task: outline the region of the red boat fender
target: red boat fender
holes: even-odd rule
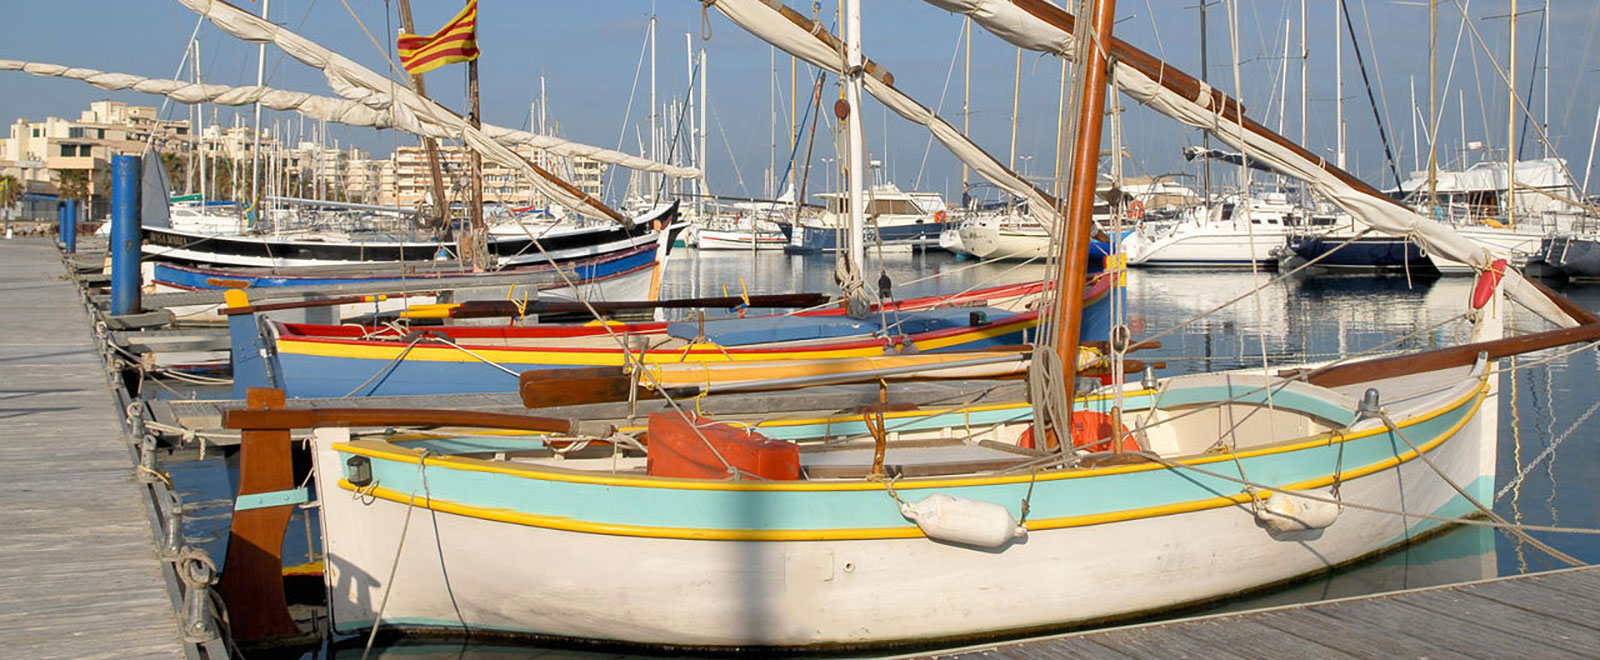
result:
[[[1490,266],[1479,274],[1472,296],[1472,305],[1474,309],[1481,309],[1489,302],[1502,279],[1507,265],[1507,259],[1499,259],[1492,262]]]
[[[732,466],[747,478],[752,477],[772,481],[794,481],[800,478],[798,446],[792,443],[770,439],[749,429],[694,415],[685,416],[675,412],[662,412],[649,415],[647,454],[647,475],[659,477],[726,480],[732,478],[727,466]]]
[[[1111,416],[1101,412],[1079,410],[1072,413],[1072,433],[1074,447],[1088,451],[1111,451],[1112,424]],[[1140,451],[1140,447],[1125,425],[1120,428],[1122,439],[1122,450],[1127,451]],[[1037,449],[1032,426],[1028,426],[1023,432],[1018,441],[1020,447],[1028,449]],[[1056,436],[1053,430],[1046,430],[1046,444],[1053,449],[1057,443]]]

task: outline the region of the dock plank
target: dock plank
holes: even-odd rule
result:
[[[1405,601],[1410,605],[1429,610],[1438,614],[1459,617],[1512,637],[1534,636],[1539,642],[1576,655],[1593,653],[1600,649],[1600,629],[1580,625],[1538,614],[1469,592],[1453,591],[1416,593]]]
[[[0,483],[6,484],[0,509],[0,574],[0,639],[9,657],[62,658],[185,657],[184,647],[163,577],[118,414],[78,291],[68,277],[56,248],[48,240],[22,239],[0,242],[0,306],[12,311],[0,317],[0,421]]]
[[[1132,657],[1193,658],[1265,658],[1288,657],[1341,658],[1451,657],[1472,658],[1532,657],[1595,657],[1600,641],[1600,569],[1594,566],[1539,574],[1505,577],[1470,583],[1207,616],[1076,633],[963,649],[950,649],[928,657],[969,659],[986,658],[1114,658],[1105,651]]]

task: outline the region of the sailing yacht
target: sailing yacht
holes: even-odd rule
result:
[[[1196,206],[1185,210],[1174,220],[1164,221],[1147,220],[1121,243],[1129,266],[1158,267],[1276,267],[1274,249],[1284,244],[1290,226],[1298,221],[1300,213],[1283,192],[1271,191],[1252,194],[1229,194],[1210,206]]]

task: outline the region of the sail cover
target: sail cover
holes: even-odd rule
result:
[[[1118,62],[1114,80],[1118,89],[1140,103],[1185,124],[1210,131],[1227,144],[1283,174],[1306,181],[1309,187],[1364,223],[1380,231],[1414,240],[1430,251],[1481,269],[1488,267],[1492,258],[1486,248],[1457,234],[1450,226],[1424,218],[1412,209],[1390,199],[1371,186],[1245,116],[1240,104],[1200,81],[1115,38],[1108,49]],[[1022,48],[1068,57],[1072,51],[1074,19],[1069,13],[1042,0],[924,0],[931,5],[965,15],[1000,38]],[[1578,324],[1517,272],[1507,271],[1505,288],[1514,299],[1547,320],[1567,328]]]
[[[868,93],[903,118],[928,128],[934,138],[981,176],[1013,195],[1027,199],[1030,214],[1054,234],[1060,223],[1055,200],[1011,171],[973,142],[958,129],[929,109],[893,86],[892,77],[870,61],[863,82]],[[709,4],[748,32],[815,66],[838,75],[842,73],[843,59],[842,42],[819,24],[790,9],[778,0],[707,0]]]
[[[392,100],[386,93],[368,97],[362,102],[258,86],[235,87],[220,85],[190,83],[46,63],[0,59],[0,71],[19,71],[42,77],[58,77],[78,80],[102,89],[114,91],[128,90],[163,96],[184,104],[210,103],[227,106],[242,106],[257,103],[274,110],[296,112],[312,119],[356,126],[397,129],[427,137],[454,139],[457,135],[444,126],[426,121],[415,115],[399,115],[390,111]],[[683,179],[698,179],[701,173],[697,168],[679,167],[616,151],[569,141],[555,137],[486,124],[480,129],[499,143],[513,148],[524,145],[562,157],[584,158],[617,166]],[[409,124],[397,121],[406,118],[417,120]]]

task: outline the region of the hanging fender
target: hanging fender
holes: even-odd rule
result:
[[[1323,529],[1332,525],[1338,517],[1341,511],[1340,505],[1336,503],[1310,499],[1285,492],[1273,492],[1257,510],[1257,519],[1273,532],[1287,533]]]

